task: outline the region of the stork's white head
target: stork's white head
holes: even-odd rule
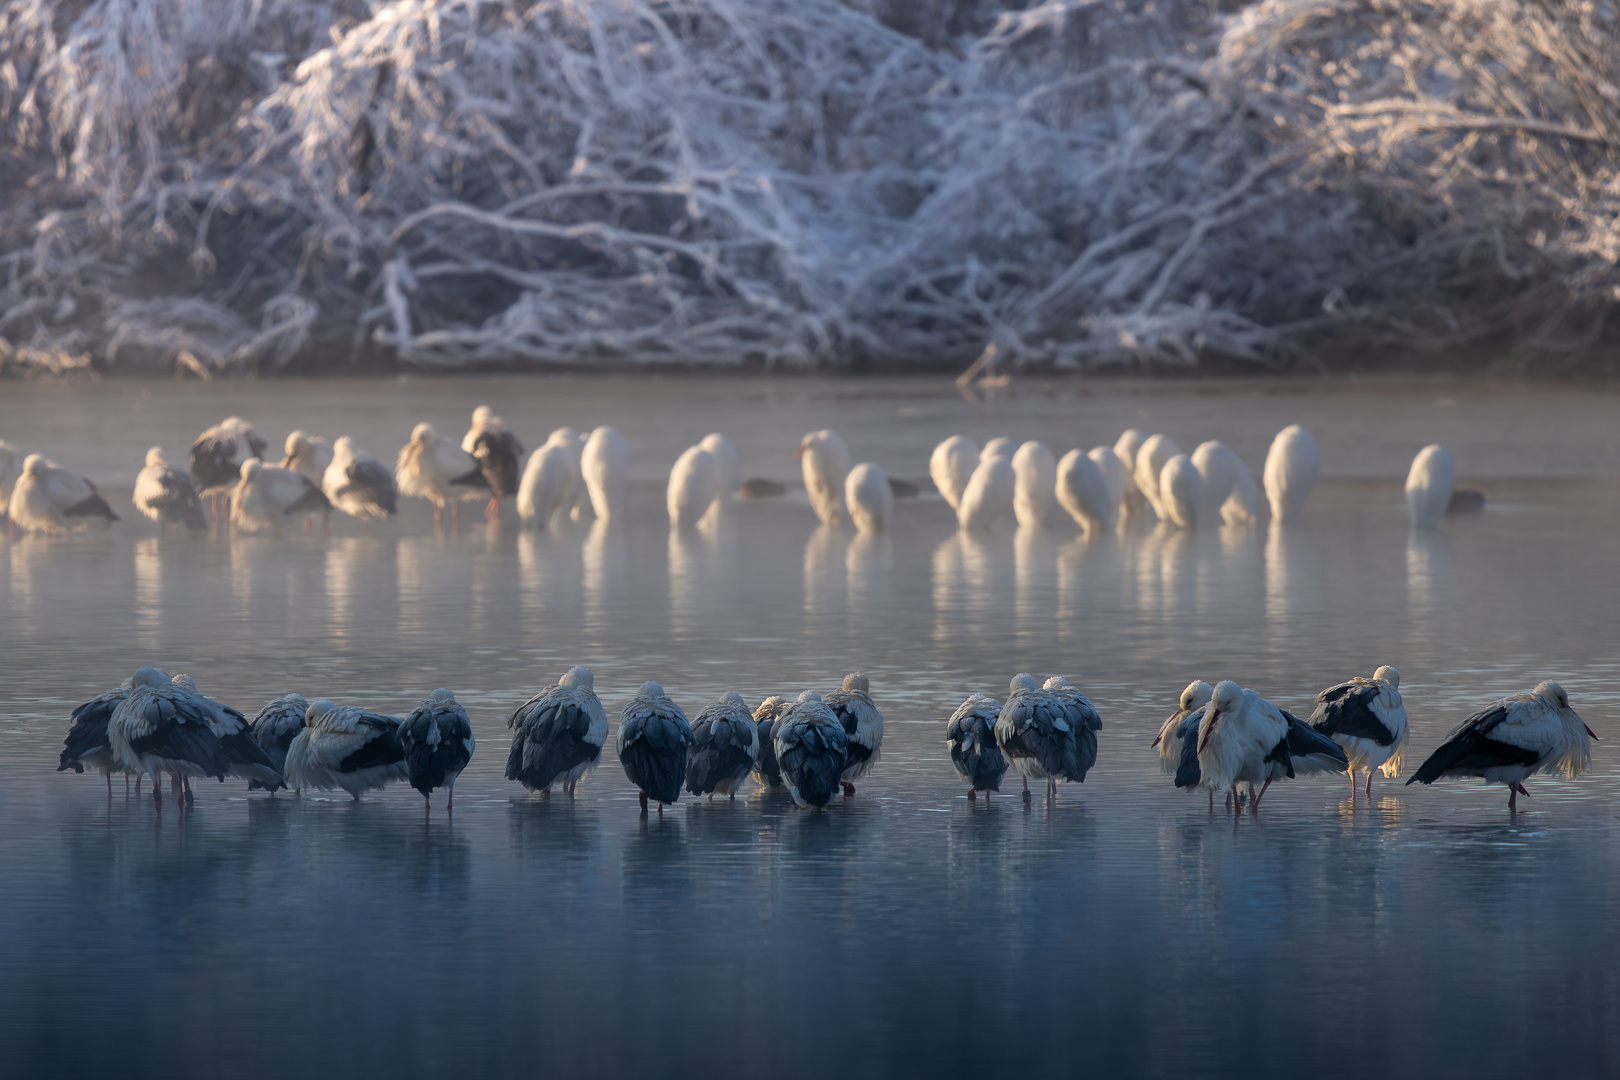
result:
[[[589,667],[582,665],[576,665],[568,670],[560,680],[560,685],[572,689],[592,690],[594,685],[594,673]]]
[[[431,424],[427,422],[420,422],[413,428],[410,441],[414,444],[426,445],[433,437],[435,432]]]
[[[1013,694],[1040,690],[1040,683],[1033,675],[1026,673],[1019,673],[1013,677],[1009,684],[1009,692]]]
[[[756,720],[772,719],[777,716],[786,703],[784,698],[779,695],[772,695],[765,698],[754,712],[753,715]]]
[[[1568,696],[1565,690],[1556,681],[1546,680],[1537,685],[1532,692],[1536,696],[1548,702],[1561,709],[1566,709],[1570,708]]]
[[[578,432],[571,427],[565,426],[552,430],[547,441],[548,445],[553,444],[565,447],[570,449],[576,447],[579,441]]]
[[[472,426],[476,428],[479,427],[487,426],[494,417],[492,409],[486,405],[481,405],[476,407],[472,414]]]
[[[1229,680],[1223,680],[1214,687],[1213,694],[1202,725],[1198,748],[1200,753],[1207,744],[1219,721],[1229,712],[1237,708],[1242,701],[1243,691],[1239,685]]]
[[[841,688],[844,692],[852,692],[869,693],[869,679],[864,673],[857,672],[846,675],[842,681]]]
[[[980,462],[996,459],[1006,460],[1010,462],[1018,449],[1018,443],[1009,437],[1002,436],[993,438],[987,443],[980,452]]]
[[[43,475],[47,466],[46,460],[43,455],[35,453],[27,456],[24,461],[24,474],[33,477],[39,477]]]
[[[642,684],[638,690],[637,697],[644,699],[654,699],[666,696],[664,688],[659,684],[653,681],[647,681]]]
[[[1398,689],[1400,684],[1400,676],[1398,670],[1390,665],[1382,665],[1375,671],[1373,676],[1374,680],[1388,683],[1392,689]]]
[[[318,699],[309,703],[305,715],[306,726],[312,726],[316,724],[327,715],[336,710],[336,703],[329,699]]]
[[[197,688],[193,678],[188,673],[182,673],[173,676],[171,681],[175,685],[177,685],[192,693],[197,693]]]
[[[149,449],[146,455],[145,464],[148,467],[159,467],[167,464],[161,447],[154,446]]]
[[[165,671],[150,666],[143,666],[135,671],[129,680],[131,689],[146,687],[154,688],[163,686],[171,685],[171,678]]]
[[[1065,677],[1059,676],[1052,676],[1046,680],[1043,686],[1047,691],[1068,690],[1073,690],[1074,688],[1070,682]]]
[[[453,703],[455,700],[453,693],[450,689],[441,687],[434,690],[427,698],[425,703],[436,704],[442,704]]]
[[[286,437],[284,448],[285,457],[289,459],[294,457],[306,448],[310,442],[307,434],[300,430],[295,430]]]
[[[242,480],[250,482],[258,476],[262,468],[262,462],[257,458],[250,458],[243,462],[240,468],[240,476]]]
[[[1194,680],[1182,692],[1179,699],[1179,705],[1182,710],[1188,712],[1195,710],[1208,703],[1213,696],[1213,686],[1201,680]]]
[[[333,445],[334,459],[351,459],[354,455],[354,446],[352,438],[346,435],[338,438]]]
[[[821,702],[822,698],[820,694],[810,690],[806,690],[801,692],[797,699],[797,703]]]
[[[728,704],[740,707],[746,710],[746,703],[741,694],[735,691],[726,691],[720,696],[719,700]]]

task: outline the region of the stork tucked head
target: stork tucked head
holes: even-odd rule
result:
[[[257,458],[250,458],[243,462],[239,470],[241,479],[245,481],[251,481],[258,476],[262,468],[262,462]]]
[[[162,466],[167,464],[161,447],[154,446],[149,449],[146,454],[145,463],[147,467],[151,467]]]
[[[146,687],[154,688],[163,686],[171,685],[171,677],[165,672],[152,666],[143,666],[135,671],[130,679],[131,689]]]
[[[309,436],[301,430],[295,430],[287,436],[284,446],[285,458],[290,459],[302,452],[309,444]]]
[[[309,703],[305,715],[306,726],[313,726],[324,717],[337,709],[336,703],[329,699],[318,699]]]
[[[231,433],[242,433],[249,430],[250,426],[244,419],[238,416],[231,416],[222,421],[220,427]]]
[[[425,703],[436,704],[442,704],[453,703],[455,700],[453,693],[450,689],[441,687],[434,690],[427,698]]]
[[[656,682],[652,681],[646,681],[638,688],[637,698],[648,699],[660,698],[666,696],[664,688]]]
[[[173,684],[181,687],[192,693],[197,693],[197,687],[192,677],[186,673],[182,673],[173,676],[171,680]]]
[[[481,405],[476,407],[472,414],[472,426],[477,427],[487,426],[494,417],[492,409],[486,405]]]
[[[1202,725],[1198,747],[1200,752],[1204,749],[1216,727],[1225,714],[1238,707],[1242,699],[1243,691],[1239,685],[1229,680],[1223,680],[1214,687],[1213,694]]]
[[[1180,708],[1188,713],[1208,703],[1213,695],[1213,686],[1201,680],[1194,680],[1182,692],[1179,699]]]
[[[1013,677],[1009,684],[1010,693],[1028,692],[1040,689],[1040,683],[1033,675],[1026,673],[1019,673]]]
[[[1018,448],[1018,444],[1011,438],[1003,436],[992,438],[980,452],[980,461],[983,462],[997,459],[1011,461]]]
[[[1049,691],[1064,690],[1074,690],[1073,686],[1065,677],[1059,676],[1052,676],[1046,680],[1043,688]]]
[[[551,431],[547,441],[547,445],[558,445],[567,448],[576,448],[580,438],[576,430],[567,426],[563,426]]]
[[[869,679],[864,673],[857,672],[846,675],[842,681],[841,688],[844,692],[852,692],[869,693]]]
[[[746,709],[746,702],[740,693],[733,691],[727,691],[720,696],[719,701]]]
[[[560,685],[572,689],[592,690],[594,685],[594,673],[589,667],[582,665],[576,665],[568,670],[561,678]]]
[[[796,701],[798,703],[821,702],[822,698],[820,694],[810,690],[806,690],[801,692]]]
[[[1568,696],[1565,690],[1557,682],[1550,680],[1544,680],[1535,687],[1532,693],[1536,696],[1552,704],[1556,707],[1562,709],[1570,708]]]
[[[1382,665],[1373,674],[1374,680],[1388,683],[1392,689],[1398,689],[1400,684],[1400,676],[1398,671],[1395,667],[1388,665]]]
[[[426,422],[421,422],[414,427],[411,434],[411,443],[420,445],[428,443],[434,434],[434,430],[431,424]]]
[[[829,428],[807,433],[802,439],[794,455],[795,459],[799,459],[808,452],[814,452],[835,435]]]
[[[756,720],[774,719],[786,704],[784,698],[779,695],[772,695],[765,698],[754,712],[753,715]]]
[[[24,474],[29,476],[36,477],[42,476],[46,467],[46,460],[42,455],[35,453],[27,456],[24,461]]]
[[[343,459],[352,458],[354,451],[353,442],[350,436],[341,436],[336,441],[333,446],[334,457],[338,459]]]

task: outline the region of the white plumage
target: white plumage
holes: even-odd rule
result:
[[[1374,769],[1391,778],[1399,774],[1408,737],[1408,719],[1399,690],[1400,676],[1394,667],[1386,665],[1378,668],[1370,679],[1358,677],[1324,690],[1317,695],[1317,705],[1310,721],[1312,729],[1331,738],[1346,752],[1353,798],[1358,770],[1366,773],[1365,789],[1369,799]]]
[[[284,457],[279,466],[298,472],[319,484],[323,483],[326,470],[330,466],[334,453],[332,446],[323,438],[312,436],[302,430],[295,430],[288,435],[284,445]]]
[[[1090,536],[1112,530],[1116,524],[1119,502],[1111,490],[1106,476],[1095,459],[1075,448],[1065,454],[1056,466],[1055,493],[1058,502]],[[1118,460],[1110,449],[1107,454],[1117,464]],[[1124,473],[1121,465],[1120,476]]]
[[[1014,514],[1020,526],[1037,527],[1044,525],[1054,500],[1057,469],[1056,461],[1051,451],[1042,443],[1032,440],[1022,444],[1013,455],[1011,462],[1015,475]]]
[[[998,459],[1005,460],[1010,462],[1020,445],[1010,437],[1001,436],[990,439],[980,452],[979,458],[980,462]]]
[[[930,458],[930,476],[941,495],[954,511],[958,509],[967,485],[979,459],[979,448],[969,439],[960,435],[954,435],[939,443],[934,449]]]
[[[323,476],[322,490],[331,504],[346,514],[362,520],[380,519],[396,514],[398,490],[393,473],[378,459],[360,449],[349,436],[341,436],[334,443],[332,459]]]
[[[608,519],[622,513],[625,507],[629,473],[629,458],[627,446],[621,435],[612,427],[600,426],[591,433],[581,452],[581,473],[597,518]]]
[[[36,453],[25,457],[22,473],[13,488],[8,508],[12,523],[20,529],[51,533],[68,531],[78,520],[99,517],[110,522],[120,520],[88,479],[58,466]]]
[[[1263,483],[1274,521],[1287,523],[1300,519],[1319,470],[1319,454],[1316,442],[1309,432],[1296,423],[1285,428],[1274,438],[1268,453],[1263,472]]]
[[[1086,452],[1086,456],[1096,465],[1101,472],[1105,481],[1110,502],[1115,507],[1115,516],[1122,513],[1130,482],[1126,464],[1112,448],[1107,446],[1097,446]]]
[[[666,496],[667,508],[671,526],[678,529],[695,526],[721,498],[723,478],[720,464],[712,453],[697,444],[683,452],[671,469]]]
[[[434,507],[435,525],[442,524],[443,509],[449,505],[455,523],[459,523],[459,499],[478,497],[487,491],[478,462],[452,439],[437,432],[430,423],[422,422],[413,427],[410,441],[401,449],[396,464],[395,476],[399,492],[404,495],[428,500]],[[289,453],[292,445],[289,436]]]
[[[409,778],[398,733],[398,718],[370,713],[353,706],[339,706],[328,699],[310,702],[303,731],[290,743],[283,769],[288,787],[330,790],[341,788],[357,801],[363,791],[381,788],[390,782]]]
[[[722,498],[727,497],[733,492],[740,488],[742,480],[740,455],[731,439],[723,433],[715,432],[706,436],[697,444],[715,457],[720,473],[720,487]]]
[[[293,471],[263,464],[259,459],[250,459],[241,465],[239,482],[231,495],[231,522],[241,532],[254,532],[268,528],[278,531],[289,517],[327,512],[331,506],[324,493],[310,479]]]
[[[184,686],[174,683],[166,672],[150,667],[141,667],[131,677],[129,695],[117,705],[108,722],[108,744],[114,761],[127,772],[152,777],[154,800],[161,801],[161,775],[168,773],[188,788],[190,777],[210,776],[223,781],[231,764],[217,735],[212,731],[213,709]]]
[[[1216,685],[1199,727],[1197,758],[1203,781],[1214,790],[1226,790],[1235,806],[1237,784],[1248,784],[1252,792],[1250,811],[1255,814],[1266,789],[1277,779],[1345,769],[1348,763],[1342,749],[1328,737],[1319,734],[1257,694],[1228,680]]]
[[[1016,475],[1008,458],[993,456],[981,460],[972,473],[958,508],[958,522],[962,529],[971,531],[987,529],[1012,508],[1017,486]]]
[[[1197,526],[1201,509],[1205,501],[1202,476],[1188,455],[1178,454],[1168,461],[1161,472],[1158,488],[1158,499],[1162,517],[1180,528],[1191,529]]]
[[[1151,745],[1159,750],[1162,773],[1174,776],[1181,764],[1186,738],[1196,738],[1197,727],[1188,728],[1187,721],[1200,712],[1213,696],[1213,686],[1201,680],[1194,680],[1183,690],[1178,699],[1178,708],[1163,723],[1157,736]]]
[[[523,521],[534,522],[545,528],[555,516],[569,508],[575,485],[573,462],[567,447],[559,441],[549,441],[530,454],[518,489],[516,506]]]
[[[1405,493],[1411,525],[1418,528],[1433,528],[1446,513],[1455,489],[1456,470],[1453,456],[1442,445],[1432,444],[1423,448],[1413,460],[1405,485]]]
[[[1134,481],[1145,502],[1161,520],[1167,516],[1161,500],[1159,488],[1164,467],[1169,460],[1182,453],[1175,442],[1165,435],[1155,434],[1146,439],[1137,450],[1133,474]]]
[[[893,490],[885,474],[877,465],[870,463],[859,463],[851,470],[846,479],[846,500],[851,520],[859,531],[871,533],[886,531],[892,518],[894,502]]]
[[[828,428],[804,435],[794,456],[800,461],[806,490],[813,508],[824,524],[835,525],[842,520],[845,481],[852,466],[852,458],[841,436]]]
[[[583,481],[582,456],[585,439],[575,428],[564,426],[553,430],[548,437],[547,444],[560,447],[564,450],[568,460],[567,484],[559,510],[568,514],[571,520],[579,522],[590,507],[589,493]]]
[[[160,524],[160,532],[170,524],[179,525],[184,524],[195,531],[206,530],[207,524],[201,512],[200,499],[193,479],[188,473],[169,464],[160,447],[151,447],[147,454],[144,467],[137,476],[131,501],[143,515]]]
[[[1193,466],[1198,470],[1202,483],[1202,497],[1198,512],[1199,522],[1213,524],[1222,513],[1237,481],[1237,456],[1219,441],[1211,440],[1200,444],[1190,456]]]
[[[16,448],[4,440],[0,440],[0,520],[7,518],[11,490],[16,478],[18,464]]]
[[[1138,452],[1146,439],[1145,433],[1132,427],[1121,434],[1112,449],[1123,465],[1125,472],[1125,485],[1124,500],[1121,510],[1123,515],[1128,516],[1133,513],[1140,513],[1146,504],[1145,498],[1135,483],[1134,474]]]
[[[1221,508],[1221,516],[1226,523],[1233,525],[1249,524],[1256,521],[1259,504],[1259,489],[1252,471],[1246,462],[1233,454],[1234,480],[1232,491]]]

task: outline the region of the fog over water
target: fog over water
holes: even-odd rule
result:
[[[571,1075],[1152,1075],[1600,1075],[1620,1067],[1617,772],[1620,459],[1612,390],[1414,381],[1287,383],[1029,383],[992,402],[969,402],[936,382],[868,380],[417,379],[364,382],[5,384],[0,437],[93,477],[125,520],[65,537],[0,541],[0,1070],[240,1075]],[[716,527],[671,535],[663,515],[663,477],[680,450],[713,429],[733,435],[747,475],[793,480],[799,434],[828,425],[893,477],[926,481],[928,450],[949,433],[1043,439],[1054,452],[1112,442],[1127,425],[1170,434],[1186,449],[1219,437],[1258,470],[1273,432],[1298,420],[1322,443],[1323,476],[1300,528],[1130,529],[1089,542],[1055,512],[1045,529],[962,536],[938,496],[899,500],[889,536],[819,528],[802,495],[729,505]],[[294,427],[355,440],[389,463],[418,419],[457,437],[480,402],[491,403],[532,449],[557,425],[616,424],[630,445],[633,479],[627,520],[538,530],[466,516],[459,532],[435,532],[425,503],[379,525],[336,521],[330,535],[160,537],[127,502],[145,448],[158,443],[177,461],[199,430],[237,412],[277,444]],[[202,780],[190,811],[106,791],[100,777],[54,771],[70,710],[147,663],[193,674],[202,690],[248,713],[289,690],[398,714],[447,685],[471,714],[479,748],[458,785],[454,819],[401,784],[352,804],[341,792],[290,798]],[[1304,715],[1316,690],[1386,662],[1398,666],[1412,726],[1407,775],[1455,722],[1496,696],[1556,677],[1601,741],[1580,780],[1533,779],[1514,819],[1502,787],[1375,780],[1370,807],[1340,778],[1287,781],[1238,824],[1163,778],[1150,742],[1188,680],[1231,678]],[[543,800],[502,779],[511,710],[574,663],[589,663],[611,720],[643,679],[658,679],[690,715],[728,688],[748,698],[834,688],[846,671],[865,670],[888,724],[880,762],[854,797],[812,814],[750,784],[734,802],[687,799],[645,820],[611,750],[574,800]],[[1025,806],[1010,773],[1002,796],[969,803],[944,751],[944,719],[969,692],[1001,697],[1014,672],[1068,675],[1104,716],[1099,763],[1085,783]],[[1399,487],[1412,453],[1443,441],[1489,505],[1424,537],[1409,533]]]

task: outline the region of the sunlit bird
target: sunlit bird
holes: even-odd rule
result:
[[[237,483],[242,466],[250,459],[262,459],[269,445],[243,418],[232,416],[203,432],[194,442],[190,451],[190,471],[201,495],[210,497],[216,524],[220,517],[219,497],[229,493]]]
[[[287,436],[284,446],[284,456],[278,466],[300,473],[318,484],[323,484],[326,472],[332,461],[334,454],[333,447],[326,439],[311,435],[301,430],[295,430]]]
[[[1000,703],[992,697],[975,694],[967,698],[956,710],[947,723],[946,742],[952,766],[960,777],[970,785],[968,798],[973,801],[979,791],[985,791],[987,800],[991,791],[999,791],[1001,781],[1009,766],[995,739],[994,728],[1000,713]]]
[[[1160,475],[1158,489],[1158,500],[1162,518],[1181,529],[1194,529],[1199,523],[1201,510],[1205,501],[1203,478],[1189,456],[1178,454],[1165,463]]]
[[[1145,497],[1135,483],[1134,475],[1138,453],[1147,437],[1145,433],[1132,427],[1121,434],[1112,448],[1124,467],[1125,475],[1124,494],[1121,510],[1122,516],[1128,516],[1133,513],[1141,513],[1146,504]]]
[[[842,521],[846,480],[854,462],[845,443],[835,430],[823,429],[805,435],[795,452],[795,458],[800,461],[804,483],[813,509],[824,524],[835,525]]]
[[[587,439],[581,453],[581,472],[595,515],[600,519],[608,519],[623,513],[626,503],[629,474],[629,458],[627,445],[621,435],[612,427],[602,426],[595,429]]]
[[[957,514],[959,527],[966,531],[982,531],[990,528],[1011,509],[1016,495],[1017,479],[1009,457],[992,456],[981,460],[972,473],[959,505]]]
[[[1125,512],[1124,507],[1131,485],[1127,465],[1111,446],[1100,445],[1087,450],[1085,456],[1096,466],[1103,476],[1112,510],[1109,520],[1117,522],[1118,517]]]
[[[708,451],[715,459],[719,468],[721,498],[728,498],[732,493],[740,488],[742,481],[740,456],[733,441],[723,433],[715,432],[705,436],[697,445]]]
[[[1162,723],[1158,734],[1150,745],[1159,751],[1162,772],[1173,777],[1180,766],[1185,739],[1196,735],[1196,726],[1204,707],[1213,697],[1213,686],[1201,680],[1193,680],[1179,695],[1177,709]],[[1190,719],[1194,724],[1189,731],[1186,726]]]
[[[504,776],[548,797],[553,786],[558,785],[572,799],[577,782],[598,765],[609,727],[604,709],[594,692],[593,670],[582,665],[570,668],[558,682],[532,697],[515,711],[508,724],[514,734]]]
[[[186,801],[191,801],[190,777],[212,776],[223,781],[230,769],[230,758],[213,729],[214,710],[196,694],[173,682],[167,673],[153,667],[141,667],[131,676],[129,696],[117,705],[108,723],[108,742],[118,767],[152,778],[154,801],[162,802],[161,778],[165,773],[174,778]]]
[[[692,721],[693,740],[686,765],[686,791],[695,796],[721,794],[733,800],[737,790],[753,769],[758,743],[758,728],[742,696],[734,691],[728,691],[703,709]]]
[[[289,747],[304,727],[309,704],[302,695],[291,693],[271,700],[263,706],[249,726],[250,735],[265,753],[272,766],[283,775]],[[273,792],[286,784],[279,780],[273,784],[252,780],[249,789],[262,788]]]
[[[1268,452],[1263,472],[1263,483],[1274,521],[1285,523],[1296,521],[1302,516],[1306,502],[1319,471],[1319,451],[1314,437],[1300,425],[1295,424],[1282,429],[1275,437]]]
[[[1530,692],[1505,697],[1462,721],[1421,765],[1407,783],[1431,784],[1440,778],[1476,777],[1510,787],[1509,810],[1516,813],[1516,797],[1527,793],[1523,781],[1543,770],[1571,780],[1590,766],[1591,741],[1598,738],[1569,705],[1568,694],[1557,682],[1543,681]]]
[[[398,730],[400,721],[396,717],[368,712],[355,706],[339,706],[327,698],[311,702],[306,713],[305,729],[291,741],[283,770],[288,787],[324,790],[344,789],[356,802],[364,791],[380,789],[392,781],[408,779],[408,771]]]
[[[1006,461],[1010,464],[1019,446],[1018,441],[1006,436],[997,436],[988,441],[979,453],[979,461],[1001,460]]]
[[[1410,521],[1413,527],[1421,529],[1432,529],[1448,511],[1455,490],[1456,474],[1455,460],[1450,452],[1438,444],[1431,444],[1423,448],[1414,458],[1405,483],[1405,494]]]
[[[1146,504],[1161,521],[1167,517],[1159,489],[1164,468],[1169,461],[1181,453],[1176,443],[1166,435],[1154,434],[1143,441],[1138,448],[1134,457],[1133,479],[1138,490]]]
[[[648,680],[641,685],[636,696],[623,707],[616,737],[616,752],[625,774],[640,790],[640,807],[645,814],[650,799],[657,803],[660,816],[664,805],[676,803],[680,795],[688,751],[694,738],[690,723],[682,710],[669,698],[660,684]]]
[[[487,405],[480,405],[473,412],[471,425],[462,442],[462,449],[471,454],[478,463],[490,493],[490,500],[486,507],[486,517],[493,522],[498,520],[500,500],[514,495],[518,492],[523,446]]]
[[[69,531],[78,521],[99,518],[111,522],[120,520],[91,482],[87,478],[55,465],[38,453],[25,457],[22,473],[12,490],[9,507],[12,524],[21,530],[52,533]]]
[[[231,520],[234,527],[241,532],[254,532],[269,528],[278,534],[287,518],[328,513],[332,506],[321,488],[308,478],[296,472],[265,464],[257,459],[250,459],[241,466],[240,481],[231,494]]]
[[[1199,728],[1197,758],[1203,782],[1228,794],[1229,805],[1238,805],[1238,784],[1246,784],[1253,793],[1249,803],[1251,814],[1257,814],[1257,808],[1267,789],[1275,780],[1328,771],[1344,771],[1348,764],[1344,751],[1331,739],[1314,731],[1297,718],[1256,694],[1228,680],[1216,685]]]
[[[846,478],[845,493],[848,512],[854,525],[860,532],[877,533],[888,531],[893,516],[894,491],[888,478],[881,468],[871,463],[859,463],[851,470]]]
[[[416,425],[407,444],[401,450],[396,461],[395,478],[399,494],[424,499],[433,504],[435,527],[442,526],[445,506],[450,508],[453,526],[459,524],[459,501],[489,490],[478,462],[472,455],[458,446],[454,440],[438,433],[429,423],[423,422]]]
[[[569,447],[562,440],[549,440],[532,453],[525,468],[517,493],[517,509],[522,520],[547,527],[554,518],[567,512],[575,495],[577,483],[576,465]]]
[[[195,531],[205,531],[208,525],[201,511],[199,492],[190,474],[168,463],[160,447],[151,447],[147,453],[144,467],[137,476],[131,501],[141,513],[160,525],[160,533],[173,523],[177,530],[182,524]]]
[[[767,789],[782,788],[783,781],[775,752],[774,729],[777,720],[788,707],[788,703],[780,695],[772,695],[765,698],[753,713],[757,734],[753,779]]]
[[[666,504],[671,527],[678,529],[691,528],[706,516],[721,497],[723,480],[720,462],[706,449],[698,444],[686,449],[672,466],[666,492]]]
[[[817,693],[805,691],[782,711],[773,728],[776,760],[789,795],[799,807],[824,808],[839,789],[840,777],[846,767],[848,739],[842,724]]]
[[[853,795],[856,791],[854,782],[865,777],[880,758],[884,731],[884,718],[871,699],[869,679],[864,673],[857,672],[846,675],[839,689],[824,696],[821,700],[840,722],[847,740],[845,765],[840,776],[845,795]]]
[[[1399,775],[1408,735],[1408,719],[1399,689],[1400,675],[1394,667],[1386,665],[1378,668],[1370,679],[1359,676],[1321,691],[1309,723],[1314,730],[1331,738],[1345,750],[1354,798],[1357,770],[1366,772],[1365,790],[1369,800],[1374,770],[1380,770],[1388,779]]]
[[[447,810],[453,810],[453,791],[457,779],[472,758],[475,748],[475,740],[468,715],[448,688],[438,688],[400,722],[398,732],[409,784],[424,796],[425,808],[431,808],[431,792],[442,787],[447,791]]]
[[[969,479],[978,463],[979,449],[970,439],[960,435],[953,435],[938,444],[930,454],[930,476],[939,492],[953,511],[958,509]]]
[[[1051,451],[1042,442],[1031,440],[1021,444],[1010,459],[1016,479],[1013,506],[1016,520],[1021,527],[1038,528],[1045,524],[1055,498],[1057,462]]]
[[[363,520],[379,519],[392,516],[397,512],[398,489],[393,473],[377,458],[359,449],[348,435],[337,438],[333,448],[333,458],[325,473],[322,488],[332,505],[350,516]]]
[[[1190,456],[1191,463],[1198,473],[1201,481],[1201,500],[1198,509],[1198,523],[1205,526],[1218,524],[1237,481],[1238,461],[1235,454],[1219,441],[1209,440],[1200,444]]]
[[[1116,523],[1122,493],[1118,496],[1097,459],[1076,449],[1067,452],[1057,464],[1054,487],[1056,500],[1088,535],[1096,535],[1113,530]],[[1104,449],[1122,484],[1123,466],[1111,450]]]

